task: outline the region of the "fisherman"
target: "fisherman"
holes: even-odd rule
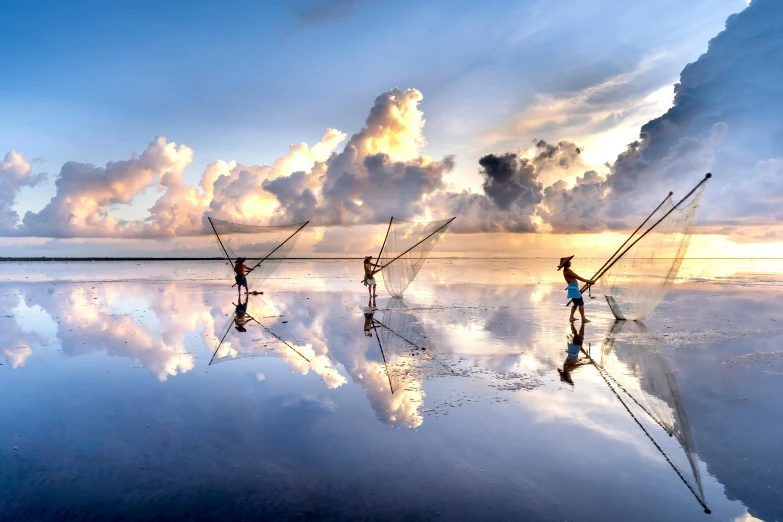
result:
[[[246,276],[246,272],[248,268],[245,264],[246,258],[242,257],[238,257],[235,264],[234,268],[235,274],[235,280],[238,290],[238,298],[241,298],[241,288],[244,286],[247,295],[249,293],[248,289],[248,285]]]
[[[372,256],[367,256],[364,260],[364,278],[362,282],[368,289],[369,294],[371,299],[377,297],[376,290],[376,282],[374,278],[374,274],[381,270],[377,269],[374,269],[372,261]]]
[[[558,271],[564,268],[563,274],[567,284],[567,297],[572,300],[573,305],[571,310],[570,321],[575,322],[575,313],[578,307],[580,314],[583,323],[591,322],[585,318],[584,309],[584,301],[578,285],[578,280],[591,285],[595,284],[595,281],[582,278],[571,269],[571,260],[575,255],[562,258],[558,267]]]
[[[239,303],[235,305],[235,316],[234,321],[236,330],[243,333],[246,332],[245,326],[251,319],[247,312],[248,303],[249,295],[246,293],[244,304],[241,300],[241,296],[239,300],[238,298]]]

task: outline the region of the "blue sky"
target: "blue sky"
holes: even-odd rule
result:
[[[720,29],[727,15],[744,7],[744,1],[660,2],[436,2],[370,2],[335,0],[323,2],[242,2],[221,5],[211,2],[9,2],[0,25],[0,60],[5,65],[0,100],[0,150],[18,149],[28,157],[43,157],[51,177],[67,159],[100,164],[140,151],[157,134],[195,149],[197,166],[204,166],[218,158],[254,163],[273,161],[291,143],[316,141],[328,126],[352,133],[361,126],[374,97],[393,87],[415,87],[425,95],[422,107],[427,121],[428,153],[434,156],[474,151],[476,135],[510,112],[522,110],[535,92],[558,93],[574,91],[635,68],[645,57],[668,52],[630,95],[674,82],[682,66],[706,50],[706,40]],[[51,194],[39,187],[21,199],[22,209],[41,207]]]
[[[189,187],[198,185],[206,168],[217,160],[235,161],[242,166],[272,164],[287,153],[290,144],[317,144],[329,127],[350,136],[362,129],[377,98],[393,89],[415,89],[423,95],[416,107],[426,122],[423,133],[408,133],[419,145],[419,153],[437,160],[453,154],[454,162],[436,167],[434,189],[480,191],[486,174],[479,171],[478,159],[486,154],[525,151],[536,137],[555,144],[563,139],[578,144],[582,154],[568,172],[540,171],[537,179],[545,187],[560,179],[570,185],[589,168],[606,177],[610,163],[639,135],[640,126],[666,112],[672,105],[673,87],[684,67],[706,52],[708,41],[723,30],[727,17],[748,7],[745,0],[602,2],[540,0],[473,2],[382,2],[351,0],[313,0],[286,2],[240,2],[219,5],[212,2],[5,2],[0,24],[0,61],[4,65],[0,90],[0,155],[17,150],[33,175],[46,171],[46,182],[19,182],[11,206],[21,221],[27,211],[38,213],[59,193],[55,185],[67,161],[100,166],[144,152],[157,135],[190,148],[193,158],[182,163],[182,178]],[[118,218],[142,220],[165,188],[157,184],[157,173],[129,197],[112,197],[108,207],[97,209]],[[105,175],[100,169],[91,174],[90,183]]]

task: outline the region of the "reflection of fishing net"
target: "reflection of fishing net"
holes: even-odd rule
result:
[[[219,249],[231,267],[232,273],[234,264],[238,257],[243,257],[247,259],[246,265],[251,268],[258,264],[258,266],[248,274],[248,278],[260,283],[267,279],[289,254],[294,247],[301,231],[307,223],[301,223],[278,226],[255,226],[239,224],[212,218],[208,218],[214,230]]]
[[[310,362],[294,344],[283,339],[266,326],[260,323],[255,319],[254,315],[261,316],[269,306],[261,299],[260,306],[254,307],[253,315],[247,313],[235,312],[222,330],[216,349],[210,361],[210,365],[238,359],[268,356],[273,356],[292,360],[292,362]],[[238,326],[245,330],[240,333]]]
[[[609,333],[601,349],[599,369],[624,405],[658,447],[702,505],[706,507],[695,447],[690,428],[674,375],[658,347],[649,337],[645,326],[641,323],[629,321],[617,321]],[[683,452],[663,451],[667,446],[666,437],[662,437],[661,429],[676,439]],[[632,343],[618,338],[623,333],[638,334]]]
[[[688,202],[683,202],[675,209],[670,195],[648,220],[650,227],[639,231],[631,238],[631,242],[649,230],[639,242],[629,248],[600,278],[600,287],[616,319],[641,320],[648,316],[663,299],[671,286],[689,246],[690,237],[696,222],[705,185],[701,184]],[[655,227],[655,224],[669,212],[668,216]]]
[[[416,276],[427,258],[437,243],[445,233],[448,225],[453,219],[429,222],[409,222],[392,218],[383,247],[379,256],[378,267],[382,268],[384,284],[388,292],[395,297],[400,297]]]
[[[428,340],[427,335],[422,325],[412,313],[408,312],[405,303],[400,298],[392,298],[383,312],[380,320],[374,320],[374,326],[392,393],[405,388],[413,382],[418,382],[453,373],[436,356]]]

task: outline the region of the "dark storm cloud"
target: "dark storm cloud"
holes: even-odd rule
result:
[[[511,205],[519,202],[523,204],[536,204],[540,201],[543,188],[542,184],[536,180],[537,176],[535,168],[530,161],[520,158],[516,153],[507,153],[500,155],[490,154],[479,159],[479,164],[482,168],[480,172],[485,177],[482,187],[486,195],[502,210],[507,210]]]
[[[602,195],[602,185],[578,183],[571,190],[556,182],[546,190],[545,203],[549,208],[546,218],[557,231],[595,230],[605,224],[611,228],[632,227],[651,211],[669,191],[674,191],[675,197],[682,196],[709,171],[715,174],[707,187],[702,214],[702,223],[780,222],[780,206],[783,202],[783,180],[779,162],[783,154],[783,120],[779,116],[783,110],[783,37],[780,22],[783,18],[783,3],[772,0],[755,0],[748,8],[728,18],[725,30],[710,41],[707,52],[683,69],[679,82],[675,87],[674,106],[663,115],[642,126],[638,140],[630,144],[611,166],[605,184],[605,200],[591,202],[590,197]]]

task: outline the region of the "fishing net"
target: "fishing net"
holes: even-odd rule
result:
[[[392,218],[379,258],[378,266],[382,268],[384,284],[389,294],[395,297],[400,297],[414,279],[437,243],[445,233],[448,226],[454,218],[439,221],[425,222],[410,222]]]
[[[263,319],[264,314],[270,310],[265,301],[259,300],[260,306],[253,306],[251,312],[234,312],[222,330],[217,346],[210,361],[209,365],[240,359],[270,356],[286,359],[295,364],[304,365],[311,362],[302,352],[302,347],[298,347],[292,342],[286,341],[268,327],[257,320],[255,316]]]
[[[288,255],[294,247],[306,222],[279,226],[259,226],[245,225],[212,218],[208,218],[215,234],[218,247],[226,260],[233,275],[235,262],[238,257],[244,257],[248,260],[244,264],[253,270],[246,275],[249,280],[261,283],[269,277]]]
[[[660,351],[660,347],[642,323],[631,321],[617,321],[610,330],[601,348],[599,370],[629,412],[652,440],[701,504],[706,506],[695,446],[686,414],[675,378],[669,365]],[[667,441],[672,436],[679,444],[681,451]],[[662,437],[661,429],[669,436]]]
[[[373,323],[392,394],[411,385],[440,376],[450,375],[452,371],[438,359],[434,349],[430,345],[427,334],[416,316],[409,312],[404,302],[398,298],[391,298],[380,319],[374,319]]]
[[[705,184],[701,184],[687,201],[681,202],[676,209],[670,195],[653,214],[648,220],[650,227],[639,231],[630,238],[632,242],[646,233],[642,239],[621,254],[619,258],[600,278],[599,285],[600,290],[604,295],[616,319],[643,320],[660,304],[674,281],[689,245],[691,235],[697,219]],[[659,225],[654,225],[663,218]]]

